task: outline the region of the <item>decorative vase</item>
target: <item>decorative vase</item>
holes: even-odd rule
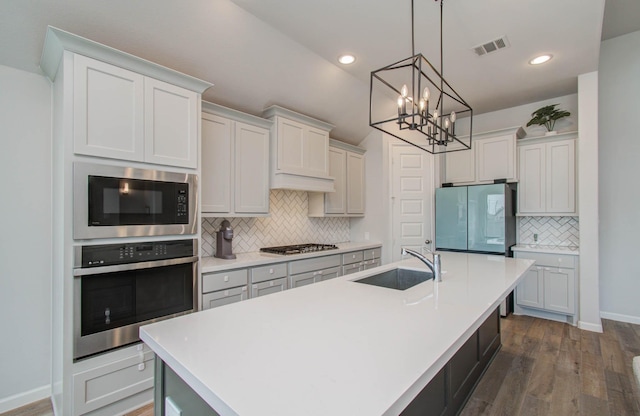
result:
[[[545,136],[549,136],[556,135],[557,133],[557,131],[553,130],[551,131],[547,131],[545,134]]]

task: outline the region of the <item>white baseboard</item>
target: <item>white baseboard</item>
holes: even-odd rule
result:
[[[583,330],[587,330],[593,332],[601,333],[603,332],[603,328],[601,323],[591,323],[582,321],[578,321],[578,328],[582,329]]]
[[[600,314],[601,318],[606,319],[628,323],[635,324],[640,324],[640,317],[636,316],[626,315],[609,312],[605,312],[601,311]]]
[[[51,389],[50,385],[46,385],[26,392],[0,399],[0,413],[2,413],[18,408],[37,401],[51,397]]]

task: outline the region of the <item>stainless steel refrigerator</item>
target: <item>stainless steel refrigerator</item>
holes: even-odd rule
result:
[[[436,205],[435,246],[436,250],[442,250],[499,254],[511,256],[510,248],[516,243],[516,220],[515,216],[516,202],[516,184],[497,184],[436,188]]]

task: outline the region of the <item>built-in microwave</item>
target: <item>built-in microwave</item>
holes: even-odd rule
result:
[[[195,234],[197,210],[197,176],[193,174],[131,168],[126,167],[76,162],[73,166],[74,188],[73,192],[74,210],[74,239],[88,239],[118,237]]]

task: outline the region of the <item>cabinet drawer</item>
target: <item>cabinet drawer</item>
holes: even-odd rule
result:
[[[213,292],[203,295],[203,309],[209,309],[245,300],[248,298],[248,293],[247,286],[243,286],[230,289]]]
[[[379,258],[377,259],[367,260],[363,261],[363,269],[366,270],[374,268],[380,266],[380,260]]]
[[[288,289],[287,278],[280,278],[259,283],[251,285],[251,297],[253,298],[278,292]]]
[[[357,252],[352,252],[343,254],[342,257],[342,264],[345,265],[354,263],[358,263],[362,261],[364,257],[362,251],[355,251]]]
[[[220,272],[205,274],[203,276],[203,293],[226,289],[241,286],[247,285],[248,281],[247,269],[238,269],[240,270],[235,270]]]
[[[360,263],[356,263],[352,264],[343,266],[343,275],[346,275],[358,272],[362,270],[361,265]]]
[[[262,282],[279,278],[287,277],[287,267],[286,263],[279,263],[260,267],[252,268],[251,271],[251,283],[257,283]]]
[[[85,371],[73,374],[74,396],[74,414],[84,414],[127,398],[145,391],[149,391],[149,400],[152,396],[154,376],[154,355],[152,351],[143,351],[134,356]]]
[[[363,259],[365,260],[369,260],[376,259],[381,257],[381,248],[373,248],[375,249],[371,249],[363,250]]]
[[[531,259],[536,261],[536,266],[560,267],[565,268],[575,268],[576,264],[576,256],[570,255],[543,253],[521,252],[516,252],[514,257],[518,258]]]
[[[339,266],[332,268],[318,271],[316,277],[315,281],[317,282],[327,280],[341,276],[340,271],[341,271]]]
[[[295,261],[289,263],[289,273],[292,275],[303,273],[311,271],[325,269],[333,267],[340,266],[340,255],[333,255],[327,256],[316,257],[308,259]]]

